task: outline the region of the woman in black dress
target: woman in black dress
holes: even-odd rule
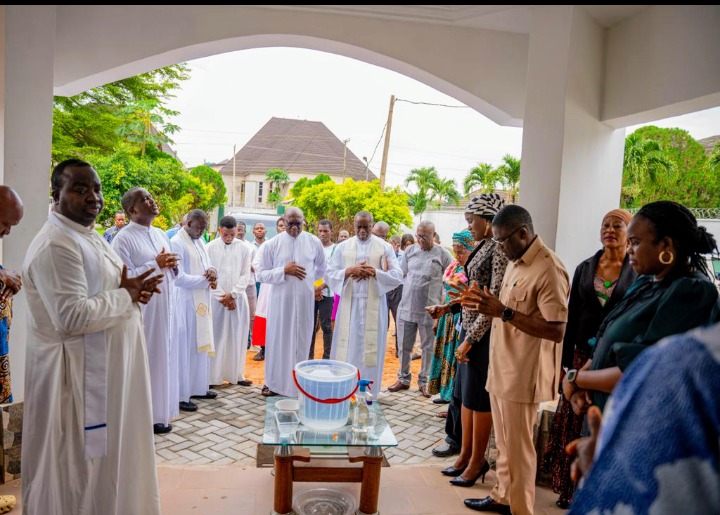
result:
[[[617,209],[609,212],[603,218],[600,231],[600,238],[603,248],[577,266],[572,283],[568,308],[568,319],[563,344],[562,365],[565,370],[581,368],[590,357],[592,351],[588,342],[596,333],[604,317],[619,301],[636,278],[636,274],[630,265],[627,249],[627,229],[632,216],[628,211]],[[575,415],[569,403],[561,395],[551,428],[542,466],[544,471],[551,475],[553,492],[560,494],[556,505],[564,509],[569,506],[575,486],[570,478],[570,467],[572,459],[565,451],[565,447],[573,440],[581,436],[584,415]]]
[[[490,469],[484,457],[492,428],[492,420],[489,395],[485,388],[488,373],[490,328],[492,320],[484,315],[462,308],[462,327],[461,342],[456,351],[457,366],[453,394],[461,403],[462,440],[460,453],[452,467],[442,470],[443,475],[454,476],[450,481],[453,485],[467,487],[471,486]],[[495,296],[499,291],[508,261],[504,253],[492,240],[491,222],[496,213],[505,205],[499,194],[480,194],[472,199],[465,212],[468,229],[478,244],[468,258],[465,265],[467,280],[476,282],[481,288],[486,285]],[[458,304],[454,304],[452,309],[461,309]]]

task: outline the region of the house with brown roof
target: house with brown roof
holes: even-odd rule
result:
[[[336,136],[321,122],[273,117],[229,160],[219,169],[227,188],[228,206],[232,208],[270,208],[267,202],[270,186],[266,178],[266,173],[269,169],[276,168],[284,170],[291,179],[284,187],[281,193],[284,197],[290,188],[302,177],[313,178],[319,174],[326,174],[340,184],[347,178],[358,180],[373,180],[378,177]]]

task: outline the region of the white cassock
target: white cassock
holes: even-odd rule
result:
[[[147,227],[132,221],[114,237],[111,245],[128,267],[128,277],[135,277],[154,267],[154,275],[163,272],[164,280],[159,287],[161,294],[155,294],[147,304],[142,306],[145,339],[147,346],[151,385],[153,414],[153,423],[167,425],[172,417],[179,415],[178,368],[178,350],[174,340],[170,339],[170,329],[174,323],[171,306],[175,277],[175,273],[169,269],[160,271],[155,257],[164,249],[168,253],[172,252],[171,244],[164,231],[154,226]]]
[[[105,515],[160,514],[152,423],[150,383],[140,306],[132,302],[127,290],[119,287],[123,263],[107,242],[96,232],[54,212],[30,244],[23,267],[23,284],[28,304],[28,321],[23,434],[22,481],[24,513],[32,515],[101,514]],[[96,342],[94,335],[104,342],[105,356],[103,377],[105,385],[106,452],[104,456],[86,459],[87,447],[97,426],[88,424],[86,408],[92,405],[85,393],[91,382],[85,381],[86,341]]]
[[[200,238],[189,241],[187,234],[183,226],[171,240],[172,250],[179,256],[178,273],[175,282],[173,307],[174,307],[174,324],[171,337],[177,342],[178,354],[179,400],[188,403],[190,396],[207,394],[209,384],[208,371],[208,351],[198,351],[198,316],[203,315],[207,316],[211,313],[198,313],[197,302],[204,302],[207,311],[210,312],[210,291],[209,284],[203,273],[211,266],[204,241]],[[210,339],[212,340],[212,324],[210,320]]]
[[[381,386],[385,355],[388,323],[388,311],[386,293],[401,284],[403,275],[392,247],[381,239],[372,235],[364,242],[354,237],[339,243],[329,262],[325,277],[326,284],[335,292],[341,296],[336,316],[331,355],[331,359],[349,362],[359,369],[361,378],[373,380],[372,388],[377,396]],[[376,277],[358,281],[345,276],[346,268],[364,260],[376,267]],[[374,341],[366,343],[366,335]]]
[[[246,290],[251,281],[251,254],[249,248],[237,239],[228,245],[218,236],[206,246],[210,261],[217,271],[218,280],[216,289],[211,291],[211,309],[213,316],[213,334],[215,346],[215,356],[209,357],[209,384],[214,385],[222,384],[224,380],[234,384],[243,379],[247,348],[247,338],[249,323],[249,311]],[[225,293],[230,293],[236,302],[236,309],[230,311],[218,301]]]
[[[253,264],[257,280],[262,283],[272,284],[267,312],[267,322],[265,360],[265,381],[270,390],[281,395],[296,397],[298,393],[292,377],[292,372],[296,364],[307,359],[310,343],[314,328],[314,280],[323,276],[326,266],[326,260],[322,244],[316,236],[304,231],[294,238],[284,231],[264,243],[257,254]],[[301,280],[294,276],[285,276],[284,267],[292,261],[305,268],[306,274],[305,279]]]

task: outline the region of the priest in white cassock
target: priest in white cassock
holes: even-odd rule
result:
[[[147,347],[151,383],[153,414],[153,430],[155,434],[163,434],[173,430],[169,420],[179,414],[178,369],[178,352],[176,341],[170,339],[171,328],[174,323],[171,306],[174,284],[177,272],[178,256],[171,251],[170,242],[164,231],[151,225],[153,221],[159,214],[159,208],[151,194],[144,188],[135,187],[127,191],[122,198],[122,206],[131,222],[113,238],[111,245],[128,267],[128,275],[134,277],[152,268],[160,270],[164,274],[163,295],[156,295],[143,309],[144,330]]]
[[[323,276],[326,266],[326,259],[322,244],[317,237],[303,230],[304,216],[298,207],[290,207],[285,214],[286,230],[267,241],[260,249],[253,264],[257,280],[261,283],[272,284],[267,312],[265,375],[268,395],[278,394],[293,397],[298,395],[292,376],[292,372],[296,364],[307,359],[312,334],[314,330],[314,281]]]
[[[216,288],[217,274],[216,269],[212,266],[202,236],[208,225],[208,216],[204,211],[196,209],[187,213],[187,222],[171,240],[172,249],[179,257],[179,271],[175,282],[174,299],[174,325],[171,337],[177,341],[179,358],[179,409],[183,411],[196,411],[198,406],[189,399],[193,398],[212,399],[218,394],[209,390],[208,361],[209,355],[214,354],[214,343],[210,294],[210,290]]]
[[[235,385],[245,381],[244,373],[247,349],[247,338],[249,323],[249,311],[246,290],[250,283],[255,287],[250,271],[251,263],[251,254],[247,246],[236,238],[236,219],[232,216],[225,216],[220,220],[218,229],[219,235],[207,245],[210,261],[217,271],[217,288],[211,291],[211,311],[213,315],[213,330],[215,349],[215,355],[209,358],[209,385],[221,385],[225,380]]]
[[[28,319],[22,465],[23,512],[28,515],[100,514],[106,515],[160,514],[160,503],[153,436],[149,430],[152,421],[150,383],[140,303],[149,302],[163,276],[150,270],[134,278],[129,277],[121,259],[94,229],[95,221],[104,204],[99,176],[88,163],[73,159],[61,162],[52,170],[51,181],[54,209],[30,245],[23,266],[22,280],[28,304]]]
[[[339,243],[329,263],[325,276],[325,281],[331,289],[340,295],[333,336],[331,359],[348,362],[357,367],[362,378],[374,381],[372,388],[379,392],[382,381],[388,324],[387,293],[401,284],[403,275],[392,247],[382,239],[371,234],[373,227],[373,215],[362,210],[354,216],[355,236]]]

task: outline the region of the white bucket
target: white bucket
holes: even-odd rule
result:
[[[316,429],[327,430],[340,428],[346,424],[349,416],[350,398],[357,388],[357,383],[359,379],[357,368],[351,364],[339,361],[322,359],[302,361],[295,365],[294,372],[295,381],[299,391],[299,417],[302,424]]]

